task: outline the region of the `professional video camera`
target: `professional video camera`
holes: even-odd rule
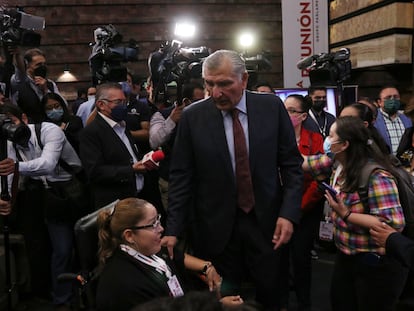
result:
[[[177,82],[177,101],[181,100],[181,85],[188,82],[193,78],[201,78],[202,64],[203,60],[211,53],[207,47],[203,46],[193,48],[189,47],[182,47],[182,42],[173,39],[171,42],[167,42],[160,47],[156,52],[151,53],[148,60],[148,64],[150,73],[154,87],[155,97],[155,101],[167,101],[168,99],[167,85],[172,82]],[[163,95],[163,99],[159,98]]]
[[[23,145],[30,138],[31,134],[29,127],[24,124],[15,125],[11,120],[6,114],[0,113],[0,139],[3,139],[11,141],[19,145]]]
[[[351,63],[349,59],[350,55],[350,50],[347,48],[342,48],[334,53],[322,53],[305,58],[299,61],[297,64],[298,69],[308,69],[311,84],[330,85],[335,85],[343,82],[351,77]]]
[[[0,38],[2,42],[6,45],[33,46],[40,46],[41,35],[37,33],[33,30],[43,30],[45,26],[45,21],[43,17],[31,15],[15,9],[0,9]]]
[[[109,24],[95,29],[94,34],[95,43],[91,43],[92,49],[92,53],[89,58],[89,62],[92,73],[94,85],[110,81],[115,82],[126,81],[127,71],[126,67],[122,65],[123,62],[134,61],[138,61],[138,46],[136,41],[132,39],[129,40],[128,46],[121,45],[122,41],[122,36],[113,25]]]

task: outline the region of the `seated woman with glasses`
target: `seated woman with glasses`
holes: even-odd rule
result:
[[[184,268],[200,273],[204,276],[210,291],[216,290],[219,294],[221,278],[211,263],[176,251],[173,260],[168,256],[168,252],[161,249],[161,238],[163,231],[160,220],[155,207],[146,201],[135,198],[128,198],[118,202],[112,211],[106,209],[98,214],[99,260],[101,272],[97,289],[97,306],[99,311],[127,311],[137,305],[153,299],[166,296],[179,297],[189,290],[184,277]],[[224,305],[237,305],[243,302],[240,296],[228,296],[221,300]]]

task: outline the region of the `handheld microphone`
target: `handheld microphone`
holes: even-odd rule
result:
[[[163,160],[165,157],[165,155],[163,151],[161,150],[157,150],[155,151],[151,151],[144,155],[141,161],[142,161],[142,163],[148,170],[153,169],[159,166],[159,162]]]
[[[309,56],[298,61],[296,65],[298,69],[303,70],[301,69],[305,69],[311,66],[316,59],[317,59],[318,55],[311,55],[313,56]]]

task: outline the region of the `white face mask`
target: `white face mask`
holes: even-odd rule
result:
[[[89,95],[87,96],[88,100],[88,101],[93,100],[95,99],[95,95]]]

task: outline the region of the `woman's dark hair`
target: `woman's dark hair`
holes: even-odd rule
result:
[[[301,111],[306,112],[308,112],[312,106],[312,100],[310,96],[309,95],[303,96],[299,94],[291,94],[285,99],[289,98],[293,98],[297,100],[300,104],[300,107]]]
[[[54,93],[48,93],[44,95],[42,99],[42,105],[45,112],[46,114],[46,106],[49,99],[55,100],[59,103],[62,108],[64,113],[63,114],[62,120],[63,122],[67,122],[70,116],[70,114],[65,102],[62,97],[58,94]],[[54,121],[48,119],[48,121],[55,123]]]
[[[373,141],[373,140],[370,132],[361,119],[349,116],[345,116],[337,119],[335,122],[336,126],[336,132],[341,142],[349,142],[348,148],[344,151],[346,155],[346,162],[344,165],[344,170],[346,173],[345,184],[341,187],[344,192],[354,192],[358,190],[360,175],[369,159],[373,160],[392,173],[394,172],[391,164],[388,155],[383,153]]]
[[[375,115],[372,109],[367,105],[363,103],[354,103],[344,107],[346,108],[350,107],[356,110],[358,114],[358,117],[363,121],[367,122],[368,126],[367,127],[370,133],[372,139],[378,147],[383,153],[388,154],[390,153],[390,150],[383,138],[378,131],[374,126],[373,123],[375,116]]]

